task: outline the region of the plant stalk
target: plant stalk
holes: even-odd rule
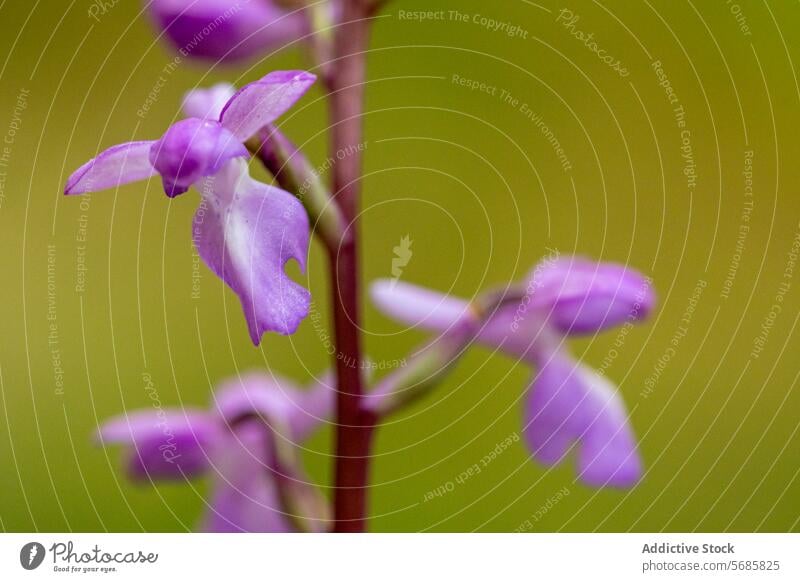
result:
[[[337,383],[336,424],[334,470],[334,532],[363,532],[366,528],[368,480],[371,446],[375,417],[364,405],[363,398],[359,273],[358,220],[363,141],[362,121],[366,59],[372,3],[365,0],[344,0],[342,18],[335,31],[334,52],[329,80],[329,94],[332,158],[337,160],[332,169],[332,193],[342,212],[347,231],[337,248],[328,248],[333,297],[333,331],[336,347],[335,360]]]

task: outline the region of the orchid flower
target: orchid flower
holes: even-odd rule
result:
[[[183,57],[228,61],[238,61],[261,55],[294,42],[311,33],[311,23],[306,10],[299,3],[295,9],[285,8],[278,2],[271,0],[146,0],[146,6],[157,28],[163,30],[166,38]],[[338,3],[332,0],[324,4],[331,19]]]
[[[271,375],[254,372],[224,381],[215,394],[215,405],[210,409],[148,409],[121,415],[106,421],[98,431],[98,441],[104,445],[124,445],[127,449],[127,474],[132,480],[143,481],[153,479],[182,480],[210,474],[213,479],[211,500],[201,529],[212,532],[293,532],[301,525],[310,530],[322,529],[327,518],[327,509],[321,497],[308,482],[294,452],[332,413],[335,393],[328,378],[322,378],[307,390],[298,389],[288,380]],[[251,416],[255,421],[241,422]]]
[[[465,321],[476,330],[474,340],[526,362],[538,370],[525,393],[523,436],[535,459],[549,466],[557,464],[566,457],[572,446],[576,446],[578,475],[586,483],[595,486],[630,487],[638,481],[642,470],[635,437],[629,424],[626,409],[617,388],[600,373],[576,361],[565,346],[565,339],[571,335],[594,333],[619,325],[631,325],[647,316],[656,303],[648,279],[626,267],[571,257],[545,261],[535,268],[525,284],[511,294],[515,300],[498,302],[484,313],[481,305],[405,283],[386,280],[375,281],[371,289],[373,300],[382,311],[403,323],[444,334],[463,333]]]
[[[270,124],[292,106],[314,82],[316,76],[302,71],[277,71],[245,86],[220,105],[221,87],[203,98],[188,96],[186,109],[201,115],[174,123],[159,140],[130,142],[112,147],[82,166],[69,178],[65,190],[67,195],[97,191],[160,175],[166,195],[173,198],[194,186],[201,192],[202,202],[194,217],[192,237],[202,259],[240,298],[252,341],[258,346],[264,331],[293,334],[309,310],[310,298],[308,291],[290,279],[284,272],[284,265],[293,258],[304,271],[309,242],[309,221],[303,206],[295,197],[281,189],[260,183],[249,176],[247,164],[249,153],[244,143],[263,127]]]

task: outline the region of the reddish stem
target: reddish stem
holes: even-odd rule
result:
[[[333,167],[333,192],[348,226],[348,232],[338,248],[329,251],[333,295],[334,333],[336,347],[337,397],[335,459],[334,532],[363,532],[366,526],[369,465],[374,418],[363,406],[363,388],[361,374],[361,349],[358,237],[357,215],[359,207],[361,167],[363,97],[369,29],[370,3],[365,0],[344,0],[341,23],[336,28],[333,59],[330,80],[330,111],[332,130],[331,146],[336,163]]]

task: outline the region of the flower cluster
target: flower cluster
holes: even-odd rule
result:
[[[106,421],[98,431],[97,440],[104,445],[123,445],[127,447],[127,473],[132,480],[184,480],[210,474],[213,480],[212,497],[202,524],[203,531],[220,532],[288,532],[300,529],[314,531],[324,529],[328,516],[327,504],[306,478],[298,453],[299,446],[331,415],[334,400],[329,378],[323,377],[305,390],[298,388],[290,380],[273,375],[254,372],[224,381],[215,393],[213,405],[208,410],[196,409],[142,410],[124,414]]]
[[[202,195],[192,226],[192,239],[202,260],[240,299],[252,342],[258,346],[265,331],[292,335],[310,311],[310,293],[285,273],[286,264],[294,259],[305,272],[311,227],[333,257],[340,248],[357,248],[343,208],[330,193],[301,151],[272,124],[309,90],[317,76],[304,71],[276,71],[238,90],[226,83],[189,92],[182,103],[186,118],[171,125],[158,140],[128,142],[107,149],[75,171],[66,182],[65,195],[95,192],[157,176],[170,200],[194,188]],[[579,362],[568,350],[567,339],[644,320],[656,303],[649,279],[628,267],[572,257],[543,260],[523,282],[467,300],[390,279],[372,283],[372,298],[381,310],[402,323],[432,331],[436,337],[406,365],[383,376],[367,394],[347,394],[357,419],[375,423],[438,385],[467,346],[477,343],[512,357],[534,370],[524,396],[522,433],[532,456],[548,467],[561,462],[574,451],[578,478],[590,486],[632,487],[643,475],[638,446],[620,390],[599,372]],[[332,415],[335,401],[332,379],[324,378],[304,390],[275,375],[253,372],[221,383],[209,408],[136,411],[110,419],[100,427],[97,437],[103,445],[125,445],[128,475],[135,480],[183,480],[209,474],[213,480],[212,498],[201,527],[208,531],[323,531],[330,521],[328,502],[305,476],[300,456],[301,444]],[[331,64],[332,28],[368,20],[342,17],[341,0],[300,1],[296,0],[149,0],[145,6],[164,37],[185,57],[232,61],[259,56],[288,44],[308,41],[323,80],[338,79]],[[265,184],[249,176],[250,155],[258,157],[280,187]],[[339,490],[363,491],[364,487],[340,487],[335,500],[339,510]],[[342,309],[333,318],[339,325],[348,315]],[[336,461],[367,458],[343,453]],[[348,3],[345,14],[364,14]]]
[[[473,303],[409,284],[387,280],[375,281],[372,286],[372,299],[385,313],[410,326],[417,326],[447,336],[458,336],[498,350],[537,369],[526,391],[523,420],[524,437],[534,457],[546,465],[557,464],[576,444],[578,476],[589,485],[629,487],[641,476],[641,462],[626,410],[617,388],[602,375],[574,360],[564,342],[571,335],[594,333],[628,322],[639,321],[649,314],[655,301],[648,279],[626,267],[573,257],[544,261],[523,284],[510,289],[499,302],[493,293]]]

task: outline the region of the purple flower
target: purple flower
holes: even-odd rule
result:
[[[166,37],[177,51],[184,57],[217,60],[235,61],[255,56],[291,43],[309,33],[310,28],[303,10],[288,11],[270,0],[147,0],[146,5],[157,28],[162,29]]]
[[[315,81],[315,75],[300,71],[278,71],[242,88],[220,106],[221,95],[229,95],[230,88],[219,86],[206,93],[194,92],[186,97],[184,109],[200,115],[174,123],[159,140],[124,143],[106,150],[77,170],[68,180],[65,191],[68,195],[96,191],[160,175],[166,195],[173,198],[195,185],[202,194],[202,202],[194,218],[192,238],[203,260],[240,297],[252,340],[257,346],[264,331],[292,334],[307,314],[310,303],[310,293],[285,275],[284,266],[290,259],[296,260],[304,271],[309,242],[309,220],[301,203],[288,192],[253,180],[247,170],[248,151],[244,142],[289,109]]]
[[[524,285],[513,288],[502,301],[480,300],[473,303],[408,284],[385,280],[374,282],[371,297],[382,311],[402,322],[448,335],[462,329],[466,320],[476,327],[475,341],[525,361],[537,369],[526,395],[524,410],[524,437],[535,458],[547,465],[558,464],[575,444],[579,477],[589,485],[627,487],[637,483],[642,471],[636,443],[619,390],[601,374],[575,361],[565,346],[566,336],[596,332],[620,325],[631,325],[647,316],[656,302],[648,279],[624,266],[594,262],[575,257],[544,261],[534,269]]]
[[[104,445],[120,444],[127,447],[127,473],[131,479],[139,481],[154,479],[181,480],[211,474],[213,481],[211,500],[202,525],[203,530],[212,532],[253,531],[283,532],[296,530],[299,522],[312,529],[322,529],[326,516],[321,497],[311,486],[295,456],[285,454],[288,447],[293,451],[330,416],[334,403],[334,392],[328,379],[322,379],[308,390],[299,390],[288,380],[254,372],[225,381],[215,393],[215,405],[211,410],[161,409],[140,410],[110,419],[99,428],[98,439]],[[242,421],[247,415],[254,415],[252,420]]]

